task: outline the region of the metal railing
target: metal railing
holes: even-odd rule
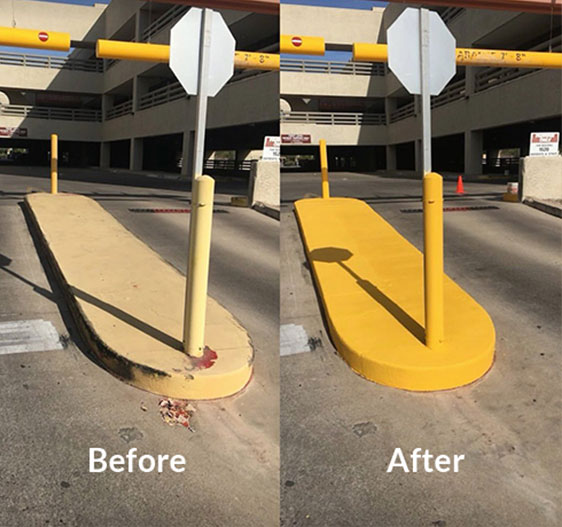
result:
[[[124,115],[131,114],[133,110],[133,104],[131,99],[122,103],[116,105],[106,111],[105,116],[105,120],[109,120],[120,117]]]
[[[103,71],[103,62],[99,59],[89,59],[87,60],[64,57],[6,52],[0,52],[0,64],[2,65],[56,69],[65,69],[77,71],[100,73]]]
[[[290,122],[307,123],[325,125],[384,125],[386,121],[384,114],[371,113],[341,112],[312,112],[294,111],[287,113],[282,113],[281,118],[281,122]]]
[[[475,92],[480,92],[494,87],[518,78],[540,71],[539,69],[519,68],[486,68],[475,76]],[[559,52],[562,48],[562,36],[558,35],[550,39],[532,47],[529,51],[545,51]]]
[[[147,41],[152,36],[174,22],[189,10],[187,6],[176,5],[167,11],[144,29],[141,36],[141,41]]]
[[[390,120],[390,123],[398,122],[399,121],[415,115],[415,106],[414,101],[398,108],[392,112],[391,112],[389,120]]]
[[[522,69],[500,68],[487,68],[486,70],[476,75],[475,82],[475,92],[480,92],[515,79],[539,71],[535,69]]]
[[[0,105],[0,115],[30,118],[75,121],[86,121],[97,122],[101,121],[101,111],[89,109],[79,109],[35,106],[21,105]]]
[[[142,110],[168,103],[177,100],[188,97],[184,89],[179,82],[172,82],[172,83],[152,91],[140,97],[137,110]],[[228,84],[259,75],[271,73],[268,71],[258,70],[256,71],[252,70],[250,71],[244,71],[235,73],[233,77],[228,82]]]
[[[377,76],[385,76],[385,66],[381,63],[372,63],[332,61],[303,60],[282,58],[281,61],[281,72],[288,72],[313,73],[329,74],[352,75]]]
[[[117,59],[104,59],[105,64],[104,68],[104,72],[108,70],[118,62],[120,61]]]
[[[240,171],[250,171],[252,160],[244,160],[216,159],[209,159],[204,162],[204,170],[217,170]]]
[[[463,12],[466,10],[464,8],[452,7],[448,7],[440,15],[442,19],[446,24],[458,16]]]
[[[141,110],[149,108],[187,97],[187,94],[179,82],[175,82],[150,92],[142,96],[139,100],[138,109]]]
[[[440,94],[432,98],[431,103],[431,107],[434,108],[445,105],[451,102],[464,98],[466,92],[465,79],[460,80],[448,85]]]

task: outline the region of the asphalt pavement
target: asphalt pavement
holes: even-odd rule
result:
[[[414,393],[381,386],[359,377],[339,358],[329,338],[304,253],[292,207],[293,200],[320,194],[320,174],[282,174],[281,245],[281,335],[294,341],[285,344],[281,364],[281,446],[282,526],[437,526],[442,527],[560,525],[560,483],[561,325],[561,220],[522,204],[502,202],[506,183],[465,182],[465,196],[455,195],[455,181],[444,182],[445,212],[445,271],[486,309],[494,321],[496,332],[496,357],[492,369],[481,379],[466,387],[435,393]],[[420,250],[422,246],[421,181],[346,173],[330,174],[331,196],[361,197]],[[435,455],[465,454],[459,473],[386,471],[395,449],[400,447],[406,456],[419,447]]]
[[[97,365],[80,339],[65,306],[60,289],[43,267],[21,207],[22,197],[30,190],[48,190],[47,169],[19,167],[0,171],[0,322],[42,320],[53,325],[59,337],[59,350],[0,354],[0,441],[2,445],[0,479],[0,525],[160,526],[189,525],[214,526],[277,526],[279,515],[279,375],[278,371],[279,253],[279,222],[253,210],[230,207],[230,196],[245,194],[245,182],[234,179],[218,180],[214,221],[209,294],[229,310],[249,332],[256,351],[254,378],[242,393],[228,399],[194,403],[193,432],[181,427],[170,427],[160,418],[158,396],[128,386]],[[84,194],[95,199],[145,243],[185,274],[189,214],[136,212],[130,209],[184,208],[189,206],[189,184],[175,177],[164,178],[157,174],[131,174],[124,171],[73,170],[61,169],[59,191]],[[187,467],[185,473],[89,473],[87,452],[94,447],[102,447],[110,454],[125,454],[133,446],[142,454],[184,455]]]

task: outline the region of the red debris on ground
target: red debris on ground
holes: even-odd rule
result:
[[[193,366],[197,369],[208,369],[213,365],[217,358],[217,353],[213,350],[206,346],[202,357],[192,358]]]
[[[193,430],[190,425],[190,420],[196,409],[187,401],[171,399],[167,398],[159,400],[159,409],[162,418],[169,426],[180,425],[188,429],[193,432]]]

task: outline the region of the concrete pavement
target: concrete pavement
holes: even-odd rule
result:
[[[250,386],[238,396],[213,402],[194,402],[193,434],[182,427],[169,427],[160,419],[158,397],[126,385],[93,363],[75,331],[58,289],[45,275],[19,204],[28,186],[46,191],[49,180],[21,175],[1,175],[0,180],[0,244],[4,257],[0,277],[0,288],[4,301],[0,303],[0,321],[44,318],[53,323],[66,346],[65,350],[0,355],[1,456],[0,489],[3,505],[0,509],[0,525],[107,525],[172,526],[192,523],[207,526],[232,525],[277,525],[279,516],[278,465],[278,223],[256,211],[227,208],[230,194],[221,195],[225,211],[215,223],[210,293],[248,328],[256,348],[255,376]],[[137,187],[122,179],[120,184],[92,183],[93,177],[75,181],[65,180],[63,171],[59,189],[93,195],[116,216],[127,218],[126,226],[179,269],[185,271],[187,215],[143,214],[128,211],[135,207],[185,207],[190,195],[182,190],[158,188],[159,180]],[[140,454],[181,454],[187,459],[185,473],[88,473],[88,448],[103,447],[110,454],[125,454],[130,447],[137,447]],[[101,174],[100,179],[111,181],[109,174]],[[247,265],[255,253],[260,257]]]
[[[326,332],[292,209],[292,201],[309,193],[320,194],[320,174],[282,175],[281,324],[302,325],[308,338],[308,351],[281,357],[281,407],[282,525],[395,526],[558,526],[561,499],[558,469],[562,458],[559,446],[561,306],[561,220],[520,204],[500,202],[505,186],[481,183],[465,184],[466,197],[454,196],[455,182],[445,182],[445,206],[493,206],[498,208],[445,212],[445,271],[490,313],[497,331],[496,361],[491,371],[480,380],[464,388],[438,393],[420,394],[384,387],[358,377],[337,355]],[[421,182],[348,174],[330,176],[332,196],[361,196],[415,246],[422,249],[422,215],[404,212],[400,209],[421,208]],[[408,453],[418,446],[436,455],[466,454],[458,474],[385,472],[396,447]]]

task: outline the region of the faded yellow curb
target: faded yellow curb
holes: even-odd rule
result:
[[[191,399],[213,399],[231,395],[242,389],[250,380],[253,366],[253,350],[248,334],[227,310],[208,297],[205,345],[209,348],[202,359],[192,359],[181,350],[186,278],[127,230],[95,201],[80,195],[35,193],[25,197],[26,208],[55,273],[61,283],[76,323],[88,345],[103,364],[115,375],[126,382],[139,388],[168,397]]]
[[[518,202],[519,200],[518,196],[519,195],[506,192],[506,193],[503,194],[502,199],[503,201],[510,202]]]
[[[471,383],[486,373],[494,361],[495,331],[489,315],[480,305],[448,277],[444,276],[444,341],[441,351],[432,351],[424,345],[423,255],[363,201],[347,198],[301,199],[294,204],[307,255],[328,323],[330,335],[339,353],[355,372],[366,378],[381,384],[409,390],[426,391],[449,389]]]

